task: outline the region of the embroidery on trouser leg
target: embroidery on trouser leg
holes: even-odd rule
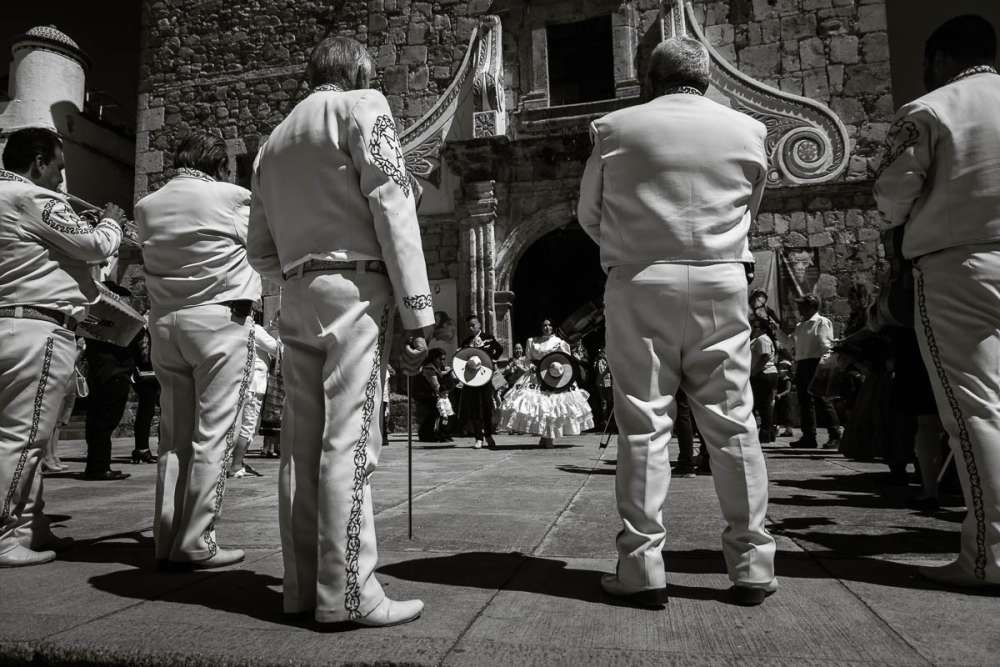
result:
[[[940,381],[959,432],[959,442],[968,475],[972,507],[976,525],[976,537],[975,578],[985,580],[987,555],[986,536],[986,520],[981,479],[975,459],[969,432],[956,395],[947,377],[927,311],[923,273],[915,267],[917,275],[916,288],[918,309],[929,352],[936,372]]]
[[[212,519],[203,534],[203,538],[207,545],[210,553],[210,558],[216,555],[218,548],[213,536],[215,523],[221,512],[221,508],[225,487],[226,479],[236,440],[236,435],[241,424],[243,408],[252,375],[255,355],[255,328],[250,326],[247,344],[247,355],[238,394],[237,410],[231,427],[226,436],[226,444],[220,472],[216,482],[214,491],[215,495]]]
[[[390,307],[385,306],[379,325],[379,332],[374,352],[372,367],[366,385],[362,416],[361,433],[354,447],[353,459],[355,464],[351,508],[347,528],[347,546],[345,555],[346,567],[345,605],[350,621],[360,618],[361,593],[358,580],[359,575],[360,539],[367,464],[367,444],[373,416],[376,397],[379,390],[380,370]]]
[[[28,437],[22,450],[15,468],[11,483],[4,500],[3,506],[0,512],[0,525],[4,524],[9,518],[14,497],[27,460],[28,454],[38,435],[38,431],[50,369],[54,346],[54,341],[53,337],[48,337],[45,345],[42,368],[34,401],[31,426]]]

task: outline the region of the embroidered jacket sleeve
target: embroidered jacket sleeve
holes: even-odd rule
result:
[[[886,227],[895,227],[906,223],[914,206],[924,193],[924,187],[933,158],[939,124],[936,116],[930,108],[918,101],[902,106],[887,134],[874,189],[876,201]]]
[[[590,133],[593,144],[593,150],[586,164],[580,187],[580,197],[577,209],[577,217],[582,228],[595,243],[600,244],[600,235],[603,187],[603,166],[601,140],[596,126],[592,123],[590,127]]]
[[[247,235],[247,244],[248,260],[251,266],[261,275],[275,282],[283,281],[282,268],[277,249],[270,230],[263,201],[260,197],[260,152],[254,165],[252,177],[251,197]]]
[[[122,237],[122,230],[118,223],[109,219],[103,219],[95,227],[76,214],[64,199],[40,189],[32,194],[26,205],[31,209],[29,218],[34,224],[28,226],[29,231],[42,242],[69,257],[86,262],[100,262],[110,257],[118,250]]]
[[[411,182],[406,170],[404,158],[393,118],[386,99],[376,91],[371,91],[362,97],[352,111],[348,133],[351,157],[359,174],[362,193],[367,197],[383,259],[386,265],[403,325],[408,330],[434,325],[433,308]]]

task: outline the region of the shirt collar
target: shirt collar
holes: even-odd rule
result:
[[[327,83],[314,87],[309,93],[322,92],[344,92],[343,88],[336,84],[332,83]]]
[[[994,66],[984,64],[970,67],[962,71],[947,82],[948,84],[979,74],[990,73],[995,75],[999,73]]]
[[[182,167],[176,170],[175,177],[182,177],[193,178],[209,182],[216,182],[216,179],[209,175],[199,170],[191,168]]]
[[[28,179],[14,172],[2,169],[0,169],[0,181],[12,181],[32,185],[33,183]]]
[[[662,93],[663,95],[682,94],[687,94],[699,96],[704,96],[704,93],[699,89],[692,86],[682,85],[668,88]]]

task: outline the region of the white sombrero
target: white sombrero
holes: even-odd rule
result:
[[[467,347],[458,351],[453,358],[452,363],[453,373],[458,380],[467,386],[475,387],[484,386],[492,380],[494,367],[493,360],[486,351],[476,348]]]

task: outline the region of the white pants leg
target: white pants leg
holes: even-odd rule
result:
[[[286,399],[281,438],[281,465],[279,475],[279,514],[285,570],[283,607],[289,612],[315,610],[317,620],[325,622],[356,619],[369,613],[385,596],[374,574],[377,558],[370,479],[376,467],[382,444],[378,420],[382,409],[386,357],[384,347],[392,314],[392,292],[388,279],[379,273],[313,273],[289,280],[283,289],[281,329]]]
[[[154,316],[151,325],[153,363],[161,388],[161,421],[154,531],[157,558],[178,561],[198,561],[213,557],[217,551],[215,524],[220,515],[227,469],[238,434],[244,404],[250,388],[254,358],[254,330],[251,322],[235,319],[226,305],[203,305]]]
[[[241,425],[239,435],[239,440],[246,442],[248,448],[252,443],[257,432],[260,419],[262,405],[264,393],[249,392],[247,398],[242,414]]]
[[[709,451],[717,493],[727,526],[723,534],[723,550],[731,581],[744,586],[774,589],[774,541],[764,526],[767,503],[767,474],[752,412],[752,396],[749,383],[749,333],[746,279],[743,266],[734,263],[707,265],[659,264],[646,267],[617,267],[610,273],[606,288],[607,352],[614,379],[614,410],[619,429],[616,486],[617,502],[624,526],[617,539],[619,578],[632,589],[662,588],[666,583],[662,552],[666,536],[662,515],[670,480],[668,446],[676,415],[676,391],[684,388]]]
[[[915,268],[917,327],[918,340],[931,380],[940,417],[949,436],[968,511],[961,530],[961,551],[957,563],[965,572],[985,582],[1000,583],[1000,244],[954,248],[920,258]]]
[[[0,554],[18,544],[31,547],[35,542],[35,532],[45,538],[48,523],[43,514],[44,506],[42,476],[39,467],[42,443],[49,437],[55,427],[77,354],[74,336],[70,331],[51,323],[31,319],[0,318]]]

